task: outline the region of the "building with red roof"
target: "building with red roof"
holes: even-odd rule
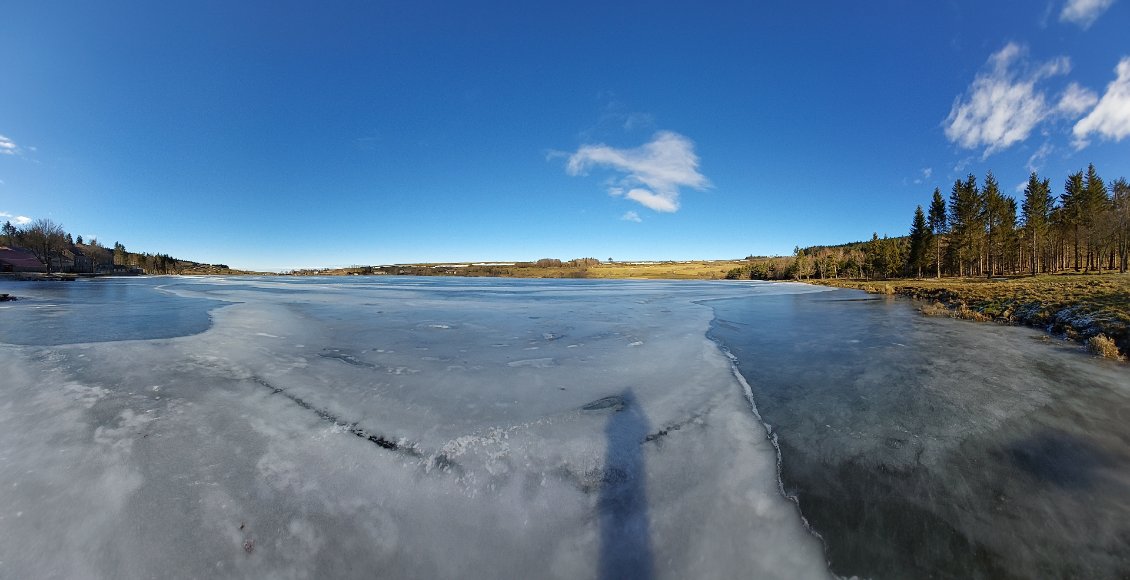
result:
[[[32,253],[22,249],[0,246],[0,272],[46,272],[46,266]]]

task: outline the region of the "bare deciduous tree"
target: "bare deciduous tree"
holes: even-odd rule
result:
[[[51,271],[51,258],[60,254],[66,246],[66,234],[61,224],[58,224],[47,218],[41,218],[30,223],[22,229],[22,236],[30,251],[46,265],[47,271]]]

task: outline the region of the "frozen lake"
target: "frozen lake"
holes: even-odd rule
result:
[[[61,284],[0,283],[0,290],[23,298],[0,309],[0,578],[309,577],[472,578],[828,578],[834,573],[880,577],[1040,575],[1118,576],[1129,571],[1130,392],[1125,368],[1092,359],[1072,348],[1040,342],[1035,331],[923,318],[904,301],[862,300],[864,294],[795,284],[411,278],[167,278],[100,279]],[[758,411],[779,440],[784,491],[778,478],[778,453]]]

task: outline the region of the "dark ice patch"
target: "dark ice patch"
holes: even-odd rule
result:
[[[1064,488],[1089,488],[1094,484],[1097,470],[1108,463],[1106,456],[1092,444],[1076,436],[1059,431],[1049,430],[1012,443],[1004,452],[1012,464],[1042,482],[1051,484]]]
[[[595,400],[581,407],[581,411],[595,411],[610,410],[613,412],[618,412],[623,410],[625,406],[625,402],[622,396],[615,395]]]

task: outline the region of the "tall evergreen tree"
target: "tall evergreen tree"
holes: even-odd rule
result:
[[[955,181],[949,200],[949,217],[950,233],[958,263],[958,276],[963,275],[967,265],[970,276],[974,273],[974,267],[979,257],[979,244],[982,231],[980,219],[981,213],[981,200],[978,190],[975,176],[970,174],[964,182],[960,180]]]
[[[1098,175],[1092,162],[1088,167],[1083,183],[1083,200],[1080,205],[1081,213],[1081,223],[1084,229],[1087,252],[1087,270],[1097,269],[1101,272],[1101,255],[1105,237],[1101,223],[1109,204],[1108,191],[1103,180]]]
[[[985,254],[987,275],[992,276],[999,269],[998,258],[1002,258],[1003,250],[1003,231],[1008,205],[991,170],[986,176],[984,185],[981,192],[980,212],[979,216],[985,232]]]
[[[113,264],[122,266],[126,265],[127,255],[124,245],[118,242],[115,242],[113,252]]]
[[[1083,175],[1082,171],[1069,176],[1065,182],[1064,192],[1061,196],[1061,202],[1063,209],[1062,217],[1066,226],[1070,231],[1074,253],[1073,268],[1076,272],[1080,270],[1081,255],[1080,248],[1080,231],[1083,226],[1083,208],[1086,202]]]
[[[936,277],[941,278],[941,267],[942,261],[941,246],[944,235],[947,233],[947,224],[946,207],[945,202],[938,188],[935,188],[929,211],[928,222],[928,226],[933,238],[935,249],[936,271]]]
[[[1048,179],[1040,180],[1036,172],[1031,172],[1025,191],[1021,208],[1025,238],[1030,245],[1030,270],[1032,274],[1037,274],[1041,269],[1041,258],[1044,253],[1042,246],[1049,224],[1053,201],[1050,191],[1050,183]]]
[[[811,276],[812,263],[810,258],[803,249],[798,246],[794,248],[794,259],[793,268],[794,278],[798,280]]]
[[[910,232],[910,245],[907,266],[908,273],[915,273],[918,278],[922,278],[922,269],[927,264],[930,241],[930,229],[920,204],[915,211]]]
[[[1130,265],[1130,185],[1125,178],[1121,178],[1112,183],[1112,208],[1116,245],[1116,250],[1118,257],[1118,271],[1125,273]]]
[[[872,239],[864,244],[863,249],[863,264],[867,271],[867,278],[879,278],[883,276],[882,252],[881,241],[874,231]]]
[[[9,246],[17,245],[17,241],[18,231],[16,227],[11,224],[7,219],[0,230],[0,234],[3,237],[4,245]]]

